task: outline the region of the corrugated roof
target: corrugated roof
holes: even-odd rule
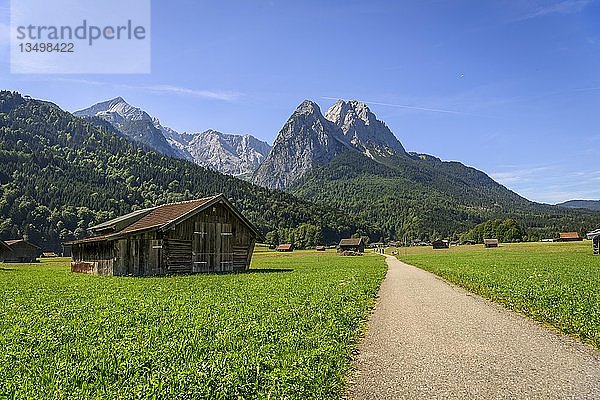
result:
[[[597,229],[591,232],[587,233],[587,238],[590,240],[594,239],[595,237],[600,236],[600,229]]]
[[[362,242],[363,239],[361,238],[348,238],[346,239],[341,239],[339,246],[359,246]]]

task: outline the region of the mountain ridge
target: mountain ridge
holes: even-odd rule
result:
[[[268,143],[260,140],[249,134],[241,135],[227,134],[214,130],[208,130],[191,134],[178,132],[161,124],[159,119],[150,115],[142,109],[131,105],[120,96],[115,98],[100,102],[81,110],[75,111],[73,115],[81,117],[99,117],[109,122],[129,139],[143,144],[156,151],[167,156],[184,159],[226,174],[237,176],[253,172],[267,155],[270,150]]]

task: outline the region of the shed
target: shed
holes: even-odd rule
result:
[[[287,243],[285,244],[280,244],[276,246],[276,251],[283,252],[290,252],[294,250],[294,248],[293,244]]]
[[[498,239],[484,239],[484,247],[489,248],[498,247],[499,243]]]
[[[1,262],[4,258],[5,257],[5,253],[9,253],[12,251],[10,247],[4,241],[0,240],[0,260]]]
[[[4,242],[10,249],[10,251],[5,251],[0,253],[1,261],[5,262],[24,263],[29,263],[36,262],[41,250],[39,247],[25,239],[18,239],[16,240],[8,240]]]
[[[256,238],[260,236],[258,230],[222,195],[218,195],[195,200],[173,203],[136,211],[90,228],[97,236],[66,243],[72,247],[71,271],[103,275],[121,276],[126,275],[140,276],[208,272],[237,271],[245,270],[249,268]]]
[[[600,254],[600,229],[597,229],[587,234],[587,239],[592,240],[593,246],[593,254],[598,255]]]
[[[316,251],[326,251],[326,246],[322,245],[318,245],[317,247],[316,245]]]
[[[561,232],[559,235],[559,241],[563,242],[572,241],[580,241],[584,239],[580,237],[580,236],[578,232]]]
[[[447,249],[449,248],[449,244],[448,240],[437,240],[433,242],[432,241],[432,245],[433,249]]]
[[[363,237],[359,238],[353,238],[341,239],[338,246],[338,251],[352,251],[362,253],[365,247]]]

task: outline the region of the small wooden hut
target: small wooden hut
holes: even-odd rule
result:
[[[449,247],[449,241],[447,240],[435,240],[437,241],[433,241],[432,244],[433,249],[448,249]]]
[[[0,261],[3,261],[6,253],[10,253],[12,251],[10,247],[4,241],[0,240]]]
[[[97,236],[71,242],[72,254],[71,271],[101,275],[128,275],[139,276],[207,272],[237,271],[249,269],[255,241],[260,232],[221,194],[201,199],[174,203],[136,211],[90,228]]]
[[[341,239],[338,246],[338,251],[342,252],[347,251],[363,253],[365,246],[363,238],[353,238]]]
[[[317,247],[316,245],[316,251],[326,251],[326,246],[322,245],[318,245]]]
[[[558,241],[564,242],[575,241],[580,241],[584,240],[580,236],[578,232],[560,232]]]
[[[484,239],[484,247],[487,248],[493,248],[498,247],[499,243],[498,239]]]
[[[8,263],[29,263],[36,262],[41,252],[40,248],[26,239],[18,239],[14,240],[8,240],[3,243],[9,247],[10,251],[5,251],[0,253],[0,261]]]
[[[291,252],[295,249],[294,248],[293,244],[289,243],[284,243],[286,244],[280,244],[276,246],[275,250],[279,252]]]
[[[587,238],[592,241],[593,247],[593,254],[598,255],[600,254],[600,229],[597,229],[587,234]]]

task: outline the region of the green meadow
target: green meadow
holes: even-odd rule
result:
[[[434,250],[429,247],[398,248],[398,258],[407,263],[429,271],[438,275],[449,281],[541,322],[549,324],[568,334],[578,337],[585,342],[600,348],[600,256],[593,256],[591,242],[568,242],[564,243],[535,243],[501,244],[499,248],[484,249],[482,245],[452,247],[446,250]]]
[[[332,252],[301,251],[285,254],[263,251],[255,252],[250,273],[143,278],[91,276],[69,272],[68,259],[56,259],[35,264],[0,264],[0,398],[19,399],[63,398],[68,399],[199,399],[254,398],[321,399],[340,398],[351,363],[351,355],[386,271],[384,260],[381,256],[341,257]]]

